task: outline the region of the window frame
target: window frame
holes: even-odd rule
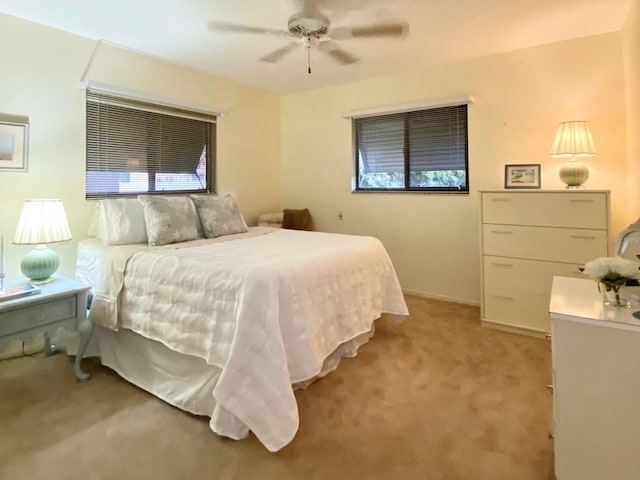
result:
[[[85,163],[85,200],[97,200],[105,198],[119,198],[134,197],[138,195],[179,195],[215,193],[216,189],[217,131],[217,122],[218,114],[189,109],[189,107],[175,106],[151,99],[134,97],[128,94],[120,94],[116,92],[106,92],[101,89],[91,89],[89,86],[86,90],[85,103],[85,130],[86,140]],[[90,119],[90,103],[122,108],[147,114],[171,121],[169,117],[173,117],[173,121],[192,121],[200,122],[203,129],[203,154],[206,160],[205,172],[203,177],[197,176],[204,180],[203,188],[184,188],[157,190],[158,175],[167,174],[180,174],[179,172],[157,171],[166,158],[162,156],[159,162],[155,160],[146,164],[146,170],[117,170],[123,166],[116,161],[113,170],[103,170],[107,172],[119,172],[123,174],[141,173],[147,175],[147,190],[89,192],[88,178],[89,172],[100,172],[100,169],[90,168],[98,166],[102,160],[99,153],[91,152],[90,146],[105,140],[91,129],[99,128],[100,119]],[[155,139],[156,143],[143,143],[143,149],[158,148],[157,141],[163,142],[167,137],[161,134]],[[164,163],[175,167],[185,164],[176,158],[174,163]],[[124,122],[118,126],[133,124]],[[154,190],[149,190],[153,186]]]
[[[431,105],[427,107],[396,111],[380,112],[359,116],[352,116],[352,157],[354,169],[354,175],[352,179],[352,193],[415,193],[426,194],[430,193],[441,194],[469,194],[469,145],[468,136],[469,132],[468,119],[469,112],[468,107],[468,101],[442,105]],[[464,123],[464,166],[466,185],[455,187],[418,187],[410,186],[411,177],[410,146],[410,137],[407,133],[409,119],[411,114],[420,113],[443,108],[461,108],[465,108],[466,119]],[[393,117],[402,116],[404,120],[404,136],[403,141],[404,187],[387,188],[383,187],[360,187],[360,152],[358,140],[358,121],[367,118],[374,118]]]

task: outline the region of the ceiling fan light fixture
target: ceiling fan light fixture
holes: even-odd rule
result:
[[[291,16],[288,21],[288,29],[291,34],[298,36],[313,36],[318,37],[327,34],[329,28],[330,22],[327,17],[318,12],[311,15],[309,15],[303,12],[300,12]]]

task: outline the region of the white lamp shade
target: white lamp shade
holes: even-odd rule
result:
[[[593,139],[588,125],[586,121],[569,121],[560,123],[552,146],[551,153],[552,157],[585,157],[595,155],[596,151]]]
[[[19,220],[13,244],[30,244],[34,245],[41,244],[65,242],[71,240],[72,237],[63,205],[60,200],[50,199],[34,199],[25,201]]]

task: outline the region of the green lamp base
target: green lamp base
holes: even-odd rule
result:
[[[23,274],[30,279],[31,283],[40,284],[51,282],[52,280],[51,276],[57,271],[60,261],[57,253],[43,244],[39,244],[22,259],[20,267]]]

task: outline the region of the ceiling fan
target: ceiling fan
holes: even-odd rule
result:
[[[307,50],[308,66],[308,73],[311,74],[310,59],[310,51],[313,46],[342,65],[351,64],[357,62],[358,58],[340,47],[336,41],[357,38],[404,37],[408,31],[408,23],[403,21],[385,22],[359,26],[343,26],[332,29],[330,19],[318,10],[314,0],[303,0],[303,9],[289,17],[286,30],[280,30],[216,21],[209,22],[208,27],[210,31],[229,33],[245,33],[276,36],[293,39],[288,44],[273,51],[260,58],[264,62],[275,63],[301,45]]]

